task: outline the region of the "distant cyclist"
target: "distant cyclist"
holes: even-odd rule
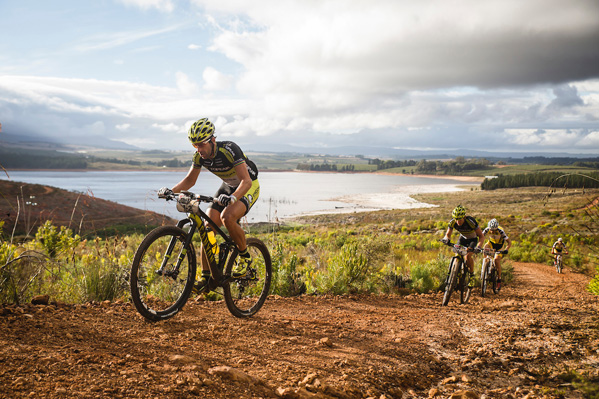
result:
[[[494,259],[498,277],[497,284],[497,290],[501,289],[501,264],[502,254],[498,253],[506,243],[505,253],[506,255],[511,245],[511,240],[499,225],[498,221],[494,218],[488,222],[487,228],[483,231],[483,235],[489,239],[485,244],[485,248],[492,248],[496,251]]]
[[[475,247],[481,252],[484,240],[484,236],[482,231],[474,217],[470,216],[466,216],[466,210],[463,206],[459,205],[452,211],[452,218],[449,223],[446,233],[442,241],[449,242],[454,228],[460,233],[460,236],[457,243],[460,245],[474,249]],[[468,266],[470,273],[469,287],[474,287],[474,260],[470,251],[466,256],[466,263]]]
[[[218,202],[210,205],[206,213],[218,226],[225,225],[239,251],[239,262],[233,270],[233,277],[241,277],[246,274],[248,266],[251,262],[251,257],[247,249],[245,233],[238,223],[239,219],[246,215],[258,198],[260,189],[258,179],[258,170],[254,163],[247,158],[238,145],[230,141],[216,141],[214,124],[206,118],[202,118],[192,124],[188,132],[188,138],[196,150],[194,154],[192,164],[186,176],[171,189],[163,188],[159,190],[158,195],[163,196],[168,193],[185,191],[194,186],[203,167],[223,180],[222,184],[214,196]],[[198,283],[199,288],[207,284],[210,275],[206,253],[202,250],[202,275]]]
[[[566,246],[561,237],[559,237],[552,247],[552,255],[554,255],[554,266],[558,265],[557,264],[557,256],[560,255],[564,254],[568,254],[568,251]]]

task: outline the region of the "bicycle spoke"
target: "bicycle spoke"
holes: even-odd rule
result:
[[[195,275],[195,253],[193,249],[184,252],[184,246],[185,232],[173,226],[167,226],[153,230],[144,240],[136,253],[131,272],[131,291],[133,302],[140,313],[145,317],[154,321],[171,317],[181,309],[189,296]]]
[[[224,288],[224,296],[228,307],[232,314],[238,317],[248,317],[254,314],[260,309],[267,297],[269,291],[272,276],[270,255],[266,247],[260,240],[253,238],[247,238],[247,244],[248,250],[251,256],[251,264],[248,268],[248,272],[245,277],[237,278],[232,278]],[[234,259],[231,258],[224,273],[230,275],[234,264]]]

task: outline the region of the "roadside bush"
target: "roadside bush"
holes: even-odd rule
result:
[[[47,254],[50,258],[55,258],[60,252],[65,254],[69,251],[73,251],[78,246],[81,241],[80,236],[73,234],[72,230],[62,226],[58,229],[53,225],[51,221],[46,221],[43,225],[38,228],[35,238],[45,250]]]
[[[306,285],[300,272],[298,266],[300,262],[298,256],[294,253],[287,259],[285,259],[285,252],[281,243],[278,243],[273,252],[272,260],[273,272],[273,277],[271,289],[271,294],[281,295],[287,297],[300,295],[306,292]]]
[[[599,295],[599,266],[596,266],[596,274],[594,278],[590,281],[587,290],[595,295]]]
[[[409,286],[412,289],[417,292],[424,293],[439,290],[444,282],[445,280],[449,263],[449,258],[443,254],[439,254],[435,259],[425,263],[418,263],[412,266],[410,269],[411,280]]]

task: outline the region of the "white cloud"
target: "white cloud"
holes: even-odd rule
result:
[[[116,129],[120,131],[125,132],[131,127],[131,124],[127,123],[123,123],[125,124],[120,124],[115,126]]]
[[[132,6],[140,8],[144,10],[154,8],[160,11],[168,12],[172,12],[174,8],[174,3],[170,0],[117,0],[128,6]]]
[[[173,123],[165,124],[159,124],[155,123],[151,125],[153,126],[152,127],[159,129],[166,132],[180,132],[184,129],[182,127]]]
[[[229,75],[226,75],[211,67],[204,68],[203,74],[204,84],[203,89],[211,91],[217,91],[226,90],[230,88],[233,81],[233,77]]]
[[[191,96],[195,94],[199,91],[198,85],[188,76],[185,73],[178,71],[175,76],[176,78],[176,83],[178,88],[183,94],[187,96]]]
[[[78,42],[74,47],[74,51],[85,52],[103,50],[108,50],[130,44],[138,41],[144,39],[165,34],[166,33],[172,32],[180,28],[180,26],[176,25],[158,29],[153,29],[137,31],[128,31],[109,33],[104,33],[82,38]]]
[[[193,44],[189,44],[188,47],[188,49],[193,50],[198,50],[202,48],[202,46],[201,45]]]
[[[589,133],[585,136],[577,143],[580,148],[586,148],[584,147],[598,149],[599,147],[599,130],[596,130]]]

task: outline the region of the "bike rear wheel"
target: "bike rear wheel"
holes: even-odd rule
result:
[[[232,278],[223,285],[223,293],[226,304],[230,312],[235,316],[241,318],[249,317],[258,312],[263,305],[269,293],[272,277],[272,271],[271,258],[268,250],[266,246],[261,240],[252,237],[247,239],[247,248],[252,260],[246,275],[240,278]],[[231,256],[225,270],[225,275],[231,276],[236,261],[238,256]]]
[[[484,297],[486,293],[487,289],[488,282],[487,280],[488,268],[490,261],[489,259],[484,259],[483,262],[481,270],[481,296]]]
[[[455,289],[457,284],[457,276],[460,265],[460,261],[454,258],[453,257],[450,263],[450,267],[448,277],[446,283],[445,290],[442,302],[442,306],[447,306],[449,302],[452,293]]]
[[[162,226],[151,231],[144,239],[136,251],[131,267],[130,282],[131,297],[136,308],[140,314],[150,321],[160,321],[172,317],[181,310],[189,298],[194,283],[196,272],[196,260],[195,251],[192,245],[187,248],[183,247],[188,234],[177,226]],[[180,259],[180,265],[176,266]]]

